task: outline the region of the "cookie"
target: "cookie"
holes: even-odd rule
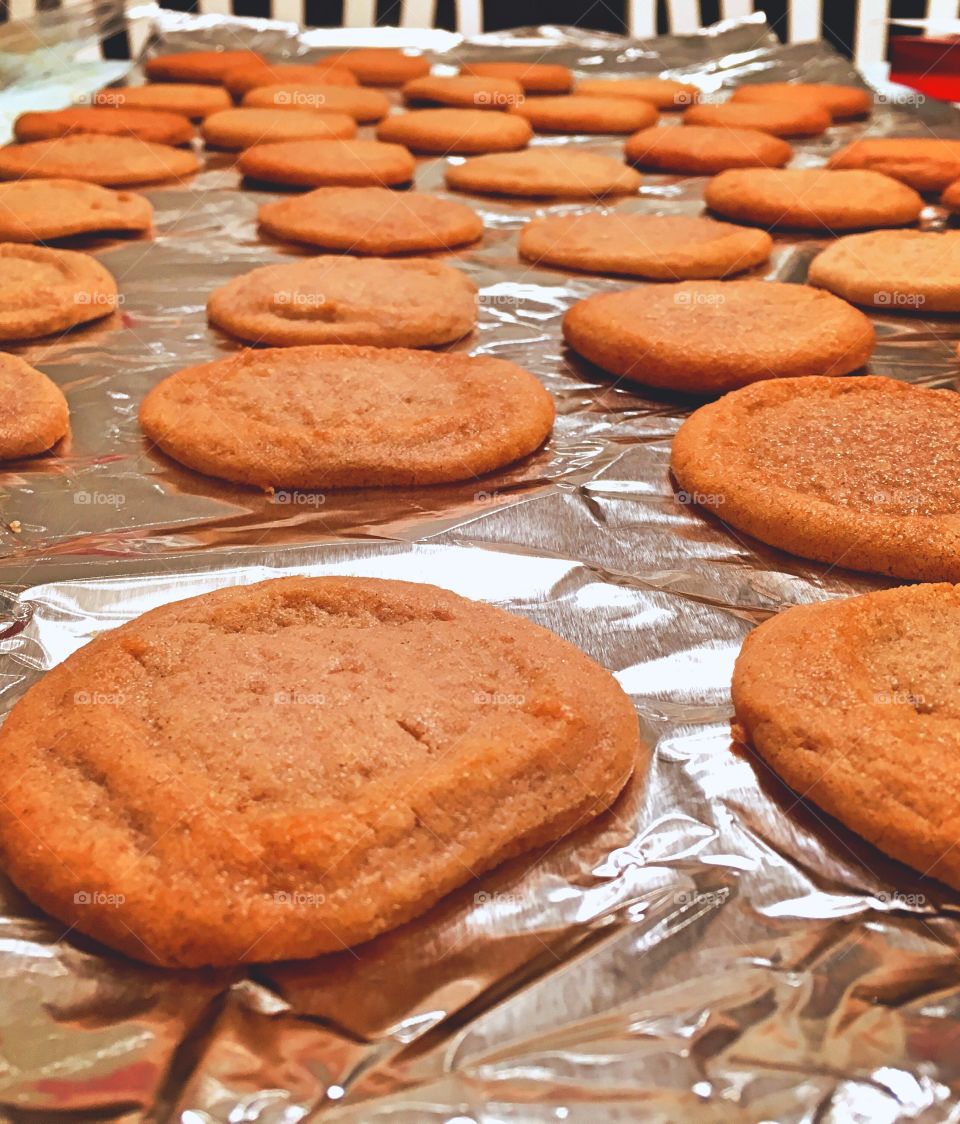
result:
[[[0,460],[8,461],[39,454],[47,451],[67,434],[69,427],[69,414],[67,402],[61,390],[46,376],[16,356],[0,353]]]
[[[293,577],[227,588],[163,606],[94,639],[51,670],[15,705],[0,735],[0,761],[8,777],[0,817],[0,848],[6,873],[35,903],[67,925],[142,961],[184,968],[313,957],[364,941],[422,913],[449,892],[509,858],[550,843],[605,811],[648,756],[630,700],[610,673],[568,642],[521,617],[433,586],[379,578]]]
[[[585,96],[632,98],[642,100],[661,110],[672,110],[696,104],[701,94],[698,86],[670,79],[649,77],[644,78],[580,79],[575,88],[575,94]]]
[[[152,143],[129,137],[100,136],[89,134],[73,134],[59,138],[0,147],[0,180],[36,179],[40,178],[71,179],[111,186],[130,186],[184,178],[200,170],[201,162],[192,151]]]
[[[159,384],[145,398],[140,415],[144,431],[164,452],[192,469],[239,483],[262,487],[307,488],[426,485],[473,479],[534,453],[548,437],[554,420],[553,400],[533,376],[508,362],[484,356],[334,345],[245,352],[179,372]]]
[[[305,110],[234,108],[212,115],[205,120],[201,129],[205,143],[210,146],[231,150],[248,148],[264,140],[292,140],[346,138],[354,137],[358,128],[354,118],[345,114],[327,113]]]
[[[389,255],[443,250],[474,242],[483,235],[483,225],[476,213],[462,204],[422,193],[393,191],[382,187],[354,188],[327,187],[303,195],[261,205],[257,214],[261,228],[276,237],[352,254]]]
[[[878,376],[852,379],[811,378],[772,380],[742,389],[696,411],[682,426],[674,441],[671,465],[681,488],[715,508],[723,522],[770,545],[823,563],[910,579],[956,581],[960,575],[960,397],[954,391],[925,389]]]
[[[719,278],[747,270],[767,260],[773,241],[764,231],[750,230],[705,218],[676,215],[663,216],[635,213],[594,211],[582,214],[549,216],[533,220],[522,230],[518,248],[522,257],[549,265],[598,273],[626,274],[653,280],[673,281],[694,278]]]
[[[359,48],[325,57],[322,61],[326,64],[344,68],[352,72],[362,85],[394,87],[429,73],[431,64],[423,55],[408,54],[401,50],[392,48]]]
[[[525,147],[532,136],[532,129],[526,121],[507,113],[470,109],[439,108],[412,111],[388,117],[377,126],[376,134],[379,140],[401,144],[415,152],[433,154],[467,154],[512,151]]]
[[[242,97],[243,107],[267,109],[316,110],[350,115],[359,123],[376,122],[389,112],[389,103],[385,95],[378,91],[352,87],[335,86],[319,83],[283,83],[256,87]]]
[[[832,117],[827,110],[816,104],[797,104],[773,101],[760,103],[729,102],[718,104],[698,104],[687,109],[682,116],[684,124],[760,130],[781,137],[819,136],[832,124]]]
[[[737,103],[753,103],[786,102],[792,105],[812,104],[823,108],[836,120],[844,120],[866,116],[872,110],[873,98],[869,91],[856,87],[832,84],[791,82],[773,82],[739,86],[732,94],[731,101]]]
[[[658,112],[650,103],[634,98],[607,98],[575,95],[547,96],[526,99],[510,108],[510,112],[524,118],[539,132],[582,134],[623,134],[652,125],[657,120]]]
[[[189,144],[194,135],[194,129],[189,120],[179,114],[160,111],[101,107],[73,107],[61,110],[22,113],[14,122],[14,135],[19,142],[51,139],[75,133],[81,133],[135,137],[146,141],[171,145]]]
[[[23,180],[0,184],[0,242],[41,242],[95,232],[147,232],[152,226],[153,208],[147,199],[131,192],[118,192],[80,181],[79,180]]]
[[[0,340],[26,340],[63,332],[80,324],[110,315],[118,304],[117,287],[114,278],[97,260],[87,254],[22,244],[0,243]]]
[[[146,60],[144,70],[147,77],[154,81],[219,85],[230,71],[244,65],[255,65],[263,61],[256,52],[244,50],[216,51],[187,51],[155,56]]]
[[[231,70],[224,76],[223,85],[235,97],[240,98],[254,88],[273,85],[306,84],[355,87],[358,79],[349,71],[341,68],[304,63],[273,64],[262,61],[257,63],[244,65]]]
[[[793,607],[762,623],[748,636],[735,665],[732,688],[739,739],[751,743],[755,751],[793,790],[896,860],[960,889],[960,857],[956,847],[959,825],[954,766],[960,746],[957,669],[960,590],[946,583],[883,590],[861,596]],[[832,830],[839,851],[849,850],[846,843]]]
[[[497,79],[505,78],[519,82],[526,93],[537,94],[565,94],[573,88],[574,78],[571,70],[563,65],[540,63],[515,62],[474,62],[462,64],[460,74]]]
[[[627,140],[624,151],[627,160],[641,167],[662,172],[694,175],[713,174],[731,168],[763,166],[780,168],[790,160],[793,150],[785,140],[754,129],[739,129],[711,126],[684,125],[680,128],[653,127],[639,131]]]
[[[960,211],[960,180],[956,180],[945,188],[941,196],[940,201],[941,205],[954,212]]]
[[[93,96],[94,106],[166,111],[179,114],[191,119],[202,119],[210,114],[230,107],[232,103],[230,96],[224,89],[213,86],[194,84],[157,83],[134,87],[111,87],[100,91]]]
[[[392,185],[406,183],[414,177],[415,162],[408,150],[400,146],[365,140],[314,140],[310,141],[286,141],[257,145],[243,152],[238,160],[238,167],[243,174],[259,181],[292,186],[314,187],[330,185],[362,186],[380,184]],[[2,153],[0,153],[0,172],[2,172]]]
[[[330,343],[365,344],[386,347],[431,347],[451,343],[472,331],[476,320],[476,286],[463,273],[433,260],[360,259],[338,256],[320,256],[284,264],[260,267],[233,279],[211,293],[207,308],[210,322],[240,339],[254,343],[281,346]]]
[[[815,257],[809,268],[809,282],[830,290],[857,304],[888,312],[960,312],[960,232],[877,231],[865,234],[851,235],[837,240]]]
[[[448,187],[471,192],[522,197],[558,197],[582,199],[619,194],[636,194],[642,180],[638,173],[611,158],[597,153],[572,151],[568,148],[550,148],[538,147],[521,152],[487,155],[468,160],[460,165],[450,165],[445,172],[445,181]]]
[[[786,169],[750,168],[723,171],[708,182],[704,194],[705,203],[716,213],[739,222],[755,223],[774,229],[810,230],[819,232],[852,230],[909,224],[917,221],[924,206],[921,196],[907,186],[880,173],[857,170],[832,170],[820,168]]]
[[[416,105],[435,105],[465,108],[504,110],[523,100],[523,87],[514,80],[459,75],[450,77],[428,76],[412,80],[404,85],[401,92],[406,103]]]
[[[875,343],[875,331],[866,316],[843,301],[803,285],[741,279],[737,281],[691,281],[675,284],[649,285],[591,296],[573,305],[564,316],[563,332],[566,342],[582,356],[613,375],[642,384],[691,393],[718,394],[758,381],[806,375],[844,375],[864,365]]]
[[[960,140],[948,140],[931,137],[913,138],[869,137],[852,143],[830,156],[827,166],[831,168],[856,168],[869,169],[888,175],[922,192],[939,192],[960,176]]]

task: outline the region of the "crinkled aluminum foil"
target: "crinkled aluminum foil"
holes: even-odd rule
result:
[[[235,346],[204,326],[207,291],[233,274],[298,251],[258,241],[253,220],[260,194],[236,192],[236,176],[221,158],[189,188],[149,191],[159,212],[157,241],[102,245],[101,258],[119,276],[125,300],[118,320],[20,350],[68,390],[75,424],[67,456],[18,466],[1,477],[4,519],[24,529],[4,534],[7,629],[0,644],[4,712],[40,674],[93,636],[162,602],[281,573],[357,573],[434,582],[526,615],[566,637],[618,674],[656,751],[649,773],[636,777],[611,812],[575,836],[468,885],[418,921],[360,948],[301,964],[263,966],[247,973],[169,973],[134,964],[64,930],[6,886],[0,923],[3,1018],[0,1119],[42,1121],[74,1119],[280,1124],[303,1120],[518,1124],[684,1121],[872,1122],[960,1120],[960,929],[952,896],[888,859],[800,800],[730,741],[729,676],[748,628],[785,605],[879,588],[883,581],[792,558],[737,535],[676,497],[668,476],[669,442],[691,403],[610,382],[563,349],[558,321],[574,299],[630,283],[536,269],[515,259],[515,233],[531,214],[581,208],[473,199],[489,228],[482,246],[450,257],[482,286],[480,328],[461,348],[511,359],[539,375],[556,396],[560,414],[555,441],[523,467],[457,488],[328,494],[322,502],[281,504],[186,472],[146,451],[135,423],[138,400],[159,377]],[[489,53],[535,58],[544,50],[590,74],[670,72],[713,90],[755,76],[857,81],[849,65],[821,45],[781,47],[758,19],[691,37],[638,43],[564,28],[525,29],[433,55],[438,63]],[[953,385],[959,320],[882,316],[871,371],[930,385]],[[258,21],[162,14],[152,47],[245,43],[289,54],[313,52],[326,35]],[[890,101],[869,119],[797,146],[799,162],[814,162],[862,132],[960,135],[952,108]],[[703,181],[647,175],[641,196],[612,205],[668,213],[699,213]],[[767,277],[802,281],[817,241],[779,236]],[[575,143],[619,155],[618,140],[542,138],[537,144]],[[443,161],[423,160],[417,186],[439,189]]]

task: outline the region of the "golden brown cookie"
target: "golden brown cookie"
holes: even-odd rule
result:
[[[230,107],[232,103],[230,96],[225,90],[216,86],[196,84],[158,83],[132,87],[109,87],[95,94],[93,100],[94,106],[173,112],[191,119],[202,119],[210,114]]]
[[[565,66],[545,63],[511,62],[475,62],[462,64],[460,74],[491,78],[506,78],[519,82],[526,93],[537,94],[565,94],[573,88],[574,80],[572,71]]]
[[[430,73],[430,63],[423,55],[409,54],[401,50],[392,48],[359,48],[326,57],[320,61],[325,64],[344,68],[352,72],[361,84],[371,86],[402,86],[405,82]]]
[[[549,436],[555,413],[551,397],[533,376],[508,362],[483,356],[335,345],[245,352],[176,373],[156,386],[143,402],[140,424],[165,453],[196,470],[236,482],[263,487],[308,488],[423,485],[471,479],[501,468],[535,451]]]
[[[73,107],[61,110],[22,113],[14,122],[14,135],[19,142],[50,139],[75,133],[83,133],[134,137],[147,141],[171,145],[189,144],[194,136],[194,129],[189,120],[179,114],[159,111],[122,108],[92,107]]]
[[[876,334],[868,318],[845,302],[808,286],[764,281],[689,281],[676,284],[648,285],[591,296],[574,304],[563,317],[563,332],[566,342],[582,356],[611,374],[643,384],[697,394],[718,394],[761,380],[773,380],[802,375],[845,375],[863,365],[872,353]]]
[[[376,122],[389,112],[389,103],[385,95],[379,91],[352,87],[334,86],[321,83],[283,83],[252,88],[242,99],[243,107],[272,109],[311,110],[347,114],[360,123]]]
[[[23,180],[0,184],[0,242],[41,242],[95,232],[142,232],[151,229],[153,209],[148,199],[128,191],[114,191],[81,181],[80,180]]]
[[[578,82],[575,89],[577,95],[589,96],[634,98],[650,103],[660,110],[671,110],[686,107],[697,103],[701,92],[697,86],[670,79],[649,77],[642,78],[583,79]]]
[[[698,104],[687,109],[683,115],[683,124],[750,129],[755,129],[782,137],[816,136],[821,134],[832,124],[832,117],[827,110],[816,104],[800,104],[778,101],[751,103],[729,102],[718,104]]]
[[[809,272],[809,283],[824,287],[855,303],[889,312],[960,312],[960,232],[878,231],[844,237],[831,244],[812,261]]]
[[[693,175],[712,174],[730,168],[762,166],[779,167],[787,163],[793,154],[792,148],[785,140],[755,129],[739,129],[716,126],[685,125],[679,128],[652,127],[636,133],[627,140],[625,150],[627,160],[641,167],[662,172]]]
[[[260,56],[253,51],[241,50],[189,51],[160,55],[147,59],[144,65],[145,75],[153,81],[208,84],[217,85],[221,83],[227,73],[243,65],[256,65],[262,61]]]
[[[212,292],[208,301],[209,322],[239,338],[256,344],[287,346],[330,343],[365,344],[386,347],[433,347],[452,342],[472,331],[476,320],[476,286],[462,273],[434,260],[361,259],[331,255],[298,260],[292,263],[261,267],[239,276]]]
[[[357,85],[357,79],[350,71],[332,66],[320,66],[308,63],[273,64],[262,61],[257,63],[243,65],[231,70],[224,76],[223,85],[235,97],[241,97],[254,88],[273,85],[289,85],[318,84],[353,87]]]
[[[465,108],[505,110],[523,100],[524,95],[522,86],[514,80],[503,78],[499,79],[465,75],[448,77],[428,76],[412,80],[404,85],[401,92],[406,103],[416,105],[435,105]]]
[[[879,173],[862,170],[833,170],[821,168],[786,169],[750,168],[723,171],[708,182],[704,194],[705,203],[716,213],[739,222],[755,223],[774,229],[843,231],[910,224],[917,221],[924,206],[921,196],[904,184]]]
[[[7,779],[0,815],[0,848],[6,873],[36,904],[69,926],[139,959],[175,968],[308,958],[367,940],[424,912],[450,891],[514,855],[548,844],[605,811],[647,756],[631,701],[612,675],[571,644],[523,618],[429,585],[379,579],[331,576],[293,577],[222,589],[151,611],[94,639],[50,671],[16,704],[0,735],[0,762]]]
[[[915,138],[869,137],[851,143],[831,156],[827,166],[831,168],[857,168],[870,169],[888,175],[922,192],[939,192],[960,176],[960,141],[930,137]]]
[[[69,412],[67,402],[61,390],[48,377],[19,358],[0,352],[0,460],[8,461],[39,454],[47,451],[67,434],[69,427]]]
[[[354,188],[328,186],[302,195],[262,205],[257,213],[261,228],[276,237],[352,254],[389,255],[442,250],[474,242],[483,235],[483,223],[474,211],[460,203],[417,192],[399,192],[380,187]]]
[[[522,231],[518,248],[522,257],[549,265],[598,273],[626,274],[653,280],[673,281],[697,278],[719,278],[747,270],[767,260],[773,241],[764,231],[747,229],[701,217],[594,211],[576,215],[554,215],[532,220]]]
[[[607,98],[596,96],[573,95],[551,96],[529,98],[511,107],[510,112],[524,118],[539,132],[553,132],[577,134],[623,134],[652,125],[658,118],[657,110],[648,102],[633,98]]]
[[[783,82],[742,85],[733,92],[731,101],[737,103],[787,102],[793,105],[813,104],[822,107],[836,120],[843,120],[862,117],[870,113],[873,103],[873,97],[869,91],[857,87],[820,83]]]
[[[960,211],[960,178],[946,187],[943,192],[940,199],[940,204],[952,211]]]
[[[415,163],[409,151],[401,146],[366,140],[339,140],[287,141],[257,145],[240,154],[238,165],[243,174],[259,181],[292,186],[314,187],[332,185],[363,186],[381,184],[391,185],[407,183],[414,177]],[[0,153],[0,172],[2,172],[2,153]]]
[[[94,258],[87,254],[14,243],[0,243],[0,340],[26,340],[63,332],[80,324],[110,315],[118,305],[117,287],[113,276]]]
[[[938,584],[890,589],[859,596],[790,608],[765,622],[747,637],[735,666],[732,687],[739,739],[747,742],[790,787],[887,854],[927,875],[960,889],[960,854],[955,762],[960,748],[960,712],[957,707],[960,621],[960,590],[952,585]],[[839,852],[848,846],[832,828]]]
[[[960,573],[960,397],[954,391],[925,389],[878,376],[852,379],[807,378],[774,380],[744,388],[696,411],[681,427],[674,442],[671,466],[682,489],[712,507],[724,522],[770,545],[827,564],[920,580],[958,580]]]
[[[532,136],[532,129],[527,122],[507,113],[468,109],[439,108],[413,111],[390,116],[380,123],[375,132],[379,140],[404,145],[414,152],[436,154],[467,154],[512,151],[525,147]]]
[[[0,147],[0,180],[12,180],[45,178],[82,180],[107,186],[130,186],[188,177],[199,170],[201,162],[192,151],[143,141],[136,138],[75,134],[54,139]]]
[[[357,126],[354,118],[345,114],[327,113],[305,110],[234,108],[210,116],[204,121],[201,131],[206,145],[231,150],[244,149],[266,140],[273,141],[342,138],[356,136]]]
[[[445,180],[448,187],[471,192],[522,197],[561,197],[582,199],[618,194],[636,194],[642,181],[638,173],[609,157],[596,153],[574,151],[568,148],[538,147],[521,152],[485,155],[446,168]]]

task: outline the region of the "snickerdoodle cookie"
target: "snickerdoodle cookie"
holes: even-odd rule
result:
[[[756,129],[739,129],[711,126],[685,125],[679,128],[651,127],[629,137],[624,148],[627,160],[641,167],[662,172],[693,175],[712,174],[730,168],[763,166],[780,167],[788,162],[793,152],[791,146],[782,139]]]
[[[697,104],[685,111],[683,117],[684,124],[739,128],[760,130],[781,137],[799,137],[820,135],[832,124],[832,118],[829,112],[821,106],[813,103],[797,104],[781,101],[759,102],[727,102],[718,104]]]
[[[219,85],[228,72],[242,65],[255,65],[263,61],[256,52],[245,50],[188,51],[159,55],[145,60],[144,69],[147,77],[155,81],[210,84]]]
[[[389,110],[389,101],[380,91],[353,87],[338,86],[319,83],[283,83],[254,87],[242,97],[242,106],[250,108],[288,110],[311,110],[349,115],[361,123],[375,122],[384,117]]]
[[[428,76],[412,80],[404,85],[401,92],[406,103],[414,105],[435,105],[476,109],[503,110],[523,100],[523,87],[515,80],[503,78],[499,79],[464,75],[448,77]]]
[[[836,121],[865,116],[870,112],[873,104],[872,94],[867,90],[856,87],[822,83],[784,82],[745,84],[734,91],[730,101],[737,103],[787,102],[793,105],[813,104],[826,109]]]
[[[95,232],[140,232],[149,230],[152,224],[153,208],[146,198],[128,191],[115,191],[78,180],[22,180],[0,184],[0,242],[41,242]]]
[[[960,141],[930,137],[915,138],[879,137],[868,137],[851,143],[831,156],[827,166],[831,168],[859,168],[870,169],[888,175],[922,192],[938,192],[960,176]]]
[[[625,134],[654,125],[658,117],[656,107],[641,99],[574,95],[550,96],[528,98],[510,107],[510,112],[524,118],[537,132],[583,134]]]
[[[188,144],[194,136],[194,128],[190,121],[182,115],[163,111],[100,107],[72,107],[63,110],[28,112],[20,115],[14,123],[14,135],[19,142],[50,139],[75,133],[84,133],[136,137],[142,140],[170,145]]]
[[[670,79],[649,77],[642,78],[583,79],[578,82],[575,88],[576,95],[608,97],[635,98],[649,103],[662,111],[686,107],[697,103],[701,91],[694,85]]]
[[[9,461],[45,452],[65,436],[69,428],[69,414],[67,402],[61,390],[48,377],[19,358],[0,352],[0,460]]]
[[[537,94],[561,94],[569,92],[573,88],[574,80],[573,73],[568,67],[556,64],[528,62],[480,62],[463,63],[460,74],[494,78],[507,78],[519,82],[526,93]]]
[[[548,148],[538,147],[520,152],[480,156],[447,168],[445,178],[447,186],[463,191],[522,197],[542,197],[591,198],[617,194],[635,194],[640,187],[641,177],[636,171],[611,158],[598,153],[573,151],[569,148]]]
[[[467,154],[512,151],[526,147],[532,136],[531,126],[524,120],[509,113],[476,109],[438,108],[411,111],[386,117],[377,128],[376,135],[380,141],[402,144],[414,152],[434,154]]]
[[[244,149],[266,140],[270,141],[345,138],[354,137],[358,129],[354,118],[345,114],[287,110],[235,108],[211,115],[204,122],[201,130],[205,143],[209,146],[230,150]]]
[[[264,61],[257,63],[244,65],[231,70],[224,76],[223,85],[235,97],[241,97],[254,88],[265,86],[304,85],[357,86],[357,80],[353,74],[345,69],[333,67],[323,67],[307,63],[273,64]]]
[[[692,281],[675,284],[645,285],[622,291],[594,295],[571,306],[563,320],[563,334],[569,346],[609,373],[640,383],[687,392],[707,394],[723,393],[752,382],[804,375],[844,375],[863,365],[871,354],[876,334],[868,318],[845,302],[808,286],[764,281],[734,281]]]
[[[95,258],[83,253],[15,243],[0,243],[0,340],[25,340],[62,332],[83,323],[110,315],[118,305],[117,287],[114,278]]]
[[[919,580],[960,580],[960,397],[954,391],[925,389],[878,376],[852,379],[803,378],[771,380],[746,387],[696,411],[681,427],[673,444],[672,469],[683,490],[705,497],[723,521],[779,549],[828,564]]]
[[[378,141],[352,139],[339,140],[282,141],[257,145],[243,152],[238,160],[238,167],[243,174],[259,181],[292,186],[315,187],[331,185],[364,186],[382,184],[391,185],[407,183],[414,177],[415,160],[407,149],[399,145],[385,144]],[[2,173],[2,152],[0,152],[0,173]]]
[[[200,169],[202,163],[192,151],[148,142],[132,137],[73,134],[62,137],[0,148],[0,180],[11,180],[44,178],[80,180],[115,187],[130,186],[189,177]]]
[[[344,68],[352,72],[362,85],[390,87],[401,86],[406,82],[430,73],[430,61],[422,55],[408,53],[396,48],[356,48],[341,53],[329,55],[320,60],[322,64]]]
[[[220,87],[194,84],[157,83],[133,87],[112,87],[101,90],[93,98],[94,106],[166,111],[179,114],[191,119],[202,119],[210,114],[230,107],[232,103],[229,93]]]
[[[534,452],[549,436],[555,413],[551,397],[533,376],[508,362],[483,356],[335,345],[245,352],[176,373],[156,386],[144,400],[139,420],[148,436],[167,454],[199,472],[258,487],[306,488],[423,485],[471,479],[493,471]]]

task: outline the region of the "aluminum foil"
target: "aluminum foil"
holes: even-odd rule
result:
[[[472,199],[488,227],[483,245],[449,257],[481,285],[480,327],[460,348],[511,359],[540,376],[558,401],[556,438],[523,466],[456,488],[341,493],[287,505],[189,473],[147,451],[135,424],[138,400],[159,377],[237,346],[204,325],[206,293],[237,272],[299,252],[257,240],[253,214],[264,195],[241,191],[226,158],[217,158],[192,186],[148,192],[159,210],[156,241],[93,245],[120,280],[124,303],[114,320],[20,350],[68,391],[75,428],[65,457],[16,465],[2,475],[3,519],[23,528],[4,535],[5,630],[0,646],[3,713],[41,673],[97,634],[156,605],[216,587],[286,573],[354,573],[434,582],[537,620],[612,669],[633,699],[655,757],[608,814],[576,835],[465,887],[418,921],[341,955],[235,973],[160,972],[122,958],[44,918],[7,885],[0,906],[0,976],[3,980],[0,1119],[285,1123],[296,1121],[505,1124],[683,1121],[960,1121],[960,929],[953,895],[891,861],[800,800],[730,740],[729,674],[746,631],[785,605],[879,588],[884,581],[792,558],[732,532],[676,495],[667,472],[671,437],[694,403],[612,382],[563,348],[559,317],[577,298],[630,283],[542,270],[516,261],[516,231],[534,214],[582,208]],[[851,67],[821,44],[782,47],[757,18],[699,35],[640,43],[563,28],[527,29],[442,48],[437,65],[474,55],[536,58],[547,48],[585,74],[668,73],[694,80],[712,96],[743,79],[792,77],[857,82]],[[940,387],[954,384],[959,320],[882,316],[871,371]],[[150,49],[241,42],[284,56],[316,53],[326,33],[255,21],[165,13],[158,17]],[[825,139],[797,145],[799,163],[812,163],[862,132],[960,135],[955,110],[907,96],[888,99],[868,122],[833,128]],[[615,208],[698,214],[703,181],[647,175],[641,195]],[[802,281],[818,242],[780,236],[766,277]],[[537,144],[572,143],[619,155],[621,140],[542,137]],[[422,160],[417,186],[440,189],[443,161]],[[946,220],[931,206],[928,225]]]

